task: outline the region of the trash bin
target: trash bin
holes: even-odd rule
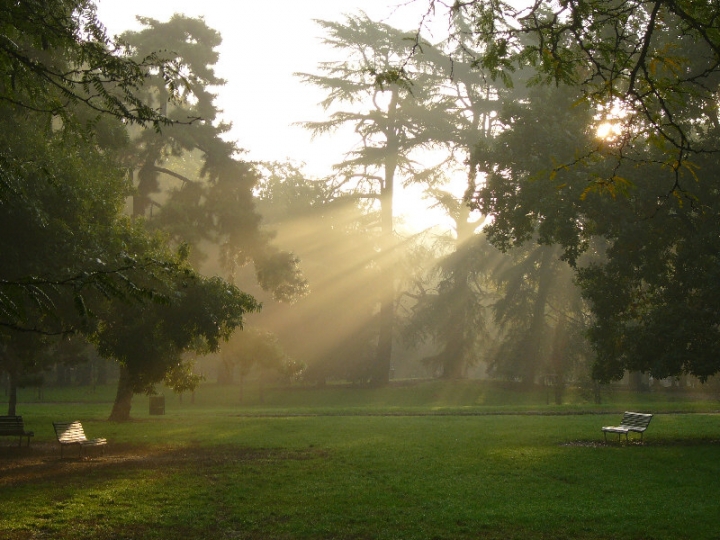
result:
[[[159,396],[150,396],[149,401],[149,415],[165,415],[165,398],[164,394]]]

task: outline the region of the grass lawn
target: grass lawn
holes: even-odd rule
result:
[[[364,400],[349,390],[299,391],[282,396],[267,394],[265,403],[223,404],[222,391],[208,386],[192,403],[169,396],[166,416],[148,416],[146,398],[135,399],[134,421],[120,424],[105,421],[111,407],[101,392],[93,399],[47,403],[21,402],[18,411],[36,434],[29,449],[12,446],[16,441],[0,439],[0,538],[317,539],[720,539],[720,416],[712,411],[712,400],[703,405],[644,398],[642,412],[706,408],[705,413],[656,413],[642,443],[602,443],[601,425],[617,423],[625,402],[581,409],[572,403],[561,411],[555,406],[525,404],[505,406],[460,399],[467,386],[440,384],[412,389],[389,389]],[[51,420],[80,418],[88,435],[109,439],[106,454],[80,460],[72,448],[61,461],[52,430]]]

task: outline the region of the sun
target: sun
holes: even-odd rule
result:
[[[596,137],[603,140],[610,140],[614,139],[620,135],[622,131],[622,129],[619,123],[615,121],[607,121],[599,124],[596,130]]]

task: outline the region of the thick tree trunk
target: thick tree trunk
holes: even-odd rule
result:
[[[108,420],[121,422],[130,420],[131,403],[134,392],[129,372],[124,366],[120,366],[120,375],[116,395],[112,411]]]
[[[384,259],[381,263],[382,272],[378,289],[380,295],[379,332],[375,360],[370,377],[370,385],[375,386],[383,386],[388,384],[389,380],[391,367],[392,345],[394,330],[394,274],[391,261],[391,257],[389,253],[392,248],[392,229],[388,235],[384,233],[385,239],[382,253]],[[390,211],[390,220],[392,213]]]
[[[602,403],[602,397],[601,386],[599,382],[594,380],[592,381],[593,387],[593,388],[594,403],[598,405]]]
[[[465,360],[462,352],[463,348],[453,344],[447,343],[442,353],[444,358],[443,369],[441,379],[452,380],[460,379],[464,378],[465,372]]]
[[[8,412],[8,416],[16,416],[17,396],[17,376],[10,372],[9,377],[9,389]]]

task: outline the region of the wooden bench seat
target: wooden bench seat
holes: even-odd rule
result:
[[[29,448],[30,437],[34,436],[34,432],[25,430],[22,416],[0,416],[0,436],[19,436],[19,441],[18,445],[20,447],[24,436],[27,438],[27,445]]]
[[[648,414],[632,412],[625,412],[619,426],[606,426],[602,427],[605,439],[607,442],[607,433],[618,433],[618,441],[624,433],[627,442],[630,431],[631,432],[641,433],[640,434],[641,441],[644,432],[647,428],[652,418],[652,414]]]
[[[79,421],[73,421],[71,422],[53,422],[53,424],[61,450],[61,459],[63,454],[63,447],[70,445],[78,445],[80,450],[80,457],[82,457],[84,447],[102,447],[104,454],[104,448],[108,441],[104,438],[98,438],[88,439],[85,434],[83,427]]]

